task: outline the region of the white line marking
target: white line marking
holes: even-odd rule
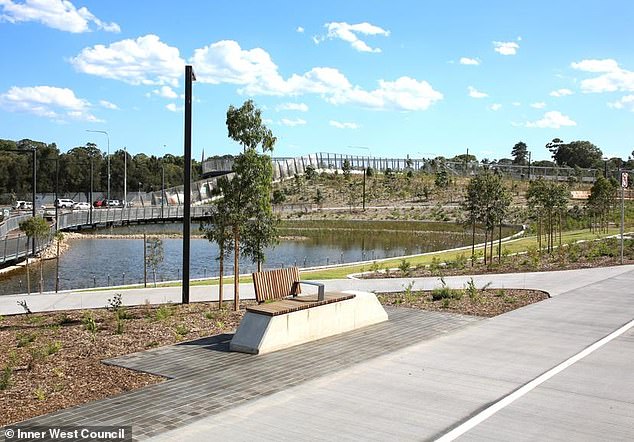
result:
[[[447,442],[452,441],[461,436],[504,408],[523,396],[541,384],[606,344],[624,333],[634,326],[634,319],[610,334],[553,368],[534,379],[466,421],[460,425],[442,436],[435,441],[440,442]]]

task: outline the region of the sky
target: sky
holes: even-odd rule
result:
[[[318,152],[384,157],[451,157],[468,151],[480,159],[509,158],[513,144],[524,140],[535,159],[551,159],[545,144],[554,138],[592,141],[608,156],[628,157],[634,149],[634,4],[631,0],[575,1],[435,1],[321,0],[317,2],[278,1],[144,0],[0,0],[0,138],[17,140],[26,138],[57,144],[62,152],[93,141],[105,152],[109,140],[111,153],[124,147],[131,153],[183,155],[184,68],[190,63],[195,71],[192,149],[193,157],[239,153],[240,147],[227,137],[226,110],[252,98],[277,139],[274,156],[295,156]]]

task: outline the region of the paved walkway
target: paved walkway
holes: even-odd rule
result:
[[[165,288],[151,288],[85,291],[79,290],[45,294],[17,295],[8,295],[0,296],[0,315],[16,314],[25,312],[16,302],[25,300],[32,312],[105,307],[108,299],[116,293],[122,293],[122,300],[125,305],[143,305],[147,300],[153,304],[172,302],[178,304],[181,300],[181,287],[167,287]],[[553,272],[542,272],[507,274],[493,274],[472,276],[478,288],[490,282],[493,288],[529,288],[545,290],[553,296],[584,285],[604,280],[634,269],[634,265],[602,268]],[[401,290],[413,280],[415,289],[429,289],[440,286],[440,280],[434,276],[424,278],[405,278],[362,280],[343,279],[322,281],[326,286],[327,291],[357,290],[379,292]],[[191,286],[190,291],[191,302],[218,300],[218,286]],[[448,286],[461,288],[470,280],[471,276],[445,277]],[[254,299],[253,285],[249,283],[240,284],[240,299]],[[224,296],[225,300],[233,299],[233,285],[225,285]],[[306,286],[307,294],[316,289]]]
[[[132,423],[135,438],[143,439],[151,436],[157,440],[358,440],[416,440],[437,438],[475,440],[634,440],[634,299],[634,266],[532,274],[474,276],[477,286],[492,281],[494,286],[545,288],[554,298],[490,319],[480,320],[453,315],[392,308],[389,322],[267,355],[255,356],[225,352],[228,335],[117,358],[109,362],[168,375],[172,380],[141,390],[34,419],[30,424]],[[363,281],[340,280],[327,282],[329,290],[353,289],[397,290],[412,279]],[[435,278],[415,279],[416,287],[430,287],[439,284]],[[447,278],[448,284],[460,286],[469,278]],[[62,306],[76,295],[68,296],[48,305]],[[146,291],[133,296],[150,296]]]

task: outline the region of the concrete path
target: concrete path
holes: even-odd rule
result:
[[[509,275],[495,280],[514,285],[523,280],[528,287],[549,288],[557,297],[491,319],[483,320],[438,338],[424,341],[410,340],[410,346],[329,374],[263,398],[256,399],[158,436],[154,440],[226,440],[233,441],[272,440],[514,440],[634,440],[634,268],[617,268],[534,275]]]
[[[153,304],[172,302],[177,304],[181,299],[181,287],[168,287],[166,288],[152,288],[86,291],[76,290],[57,293],[22,295],[8,295],[0,296],[0,315],[24,313],[24,311],[16,302],[25,300],[32,312],[90,308],[101,308],[106,306],[107,300],[117,293],[122,293],[122,300],[125,305],[141,305],[148,301]],[[488,283],[494,288],[531,288],[545,290],[553,296],[633,270],[634,266],[616,266],[614,267],[553,272],[479,275],[472,277],[477,287],[481,287]],[[357,290],[379,292],[401,290],[413,280],[415,289],[429,289],[440,286],[439,278],[432,277],[424,278],[407,278],[360,280],[345,279],[324,281],[327,291]],[[191,302],[218,300],[218,286],[191,286],[190,291]],[[471,276],[445,277],[446,283],[452,287],[461,288],[470,280]],[[240,299],[255,299],[252,283],[240,285]],[[226,300],[233,299],[233,285],[225,285],[224,296]],[[306,292],[311,293],[312,287],[306,285]]]

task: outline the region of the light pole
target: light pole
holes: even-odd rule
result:
[[[608,159],[607,157],[603,157],[604,165],[604,178],[607,179],[608,177]]]
[[[127,149],[124,145],[124,190],[123,207],[127,207]]]
[[[366,174],[367,168],[364,160],[363,162],[363,178],[362,199],[362,210],[365,211],[366,209]],[[349,144],[348,148],[364,149],[364,150],[368,151],[368,155],[369,154],[370,148],[366,146],[350,146]]]
[[[161,157],[162,177],[162,181],[161,202],[161,217],[163,220],[164,216],[164,210],[165,190],[165,180],[164,159],[164,153],[163,151],[163,156]],[[166,147],[165,143],[163,146],[164,151]]]
[[[85,130],[88,132],[101,133],[106,135],[107,139],[107,200],[109,203],[110,199],[110,185],[111,181],[110,162],[109,136],[108,132],[107,131],[97,130]]]

